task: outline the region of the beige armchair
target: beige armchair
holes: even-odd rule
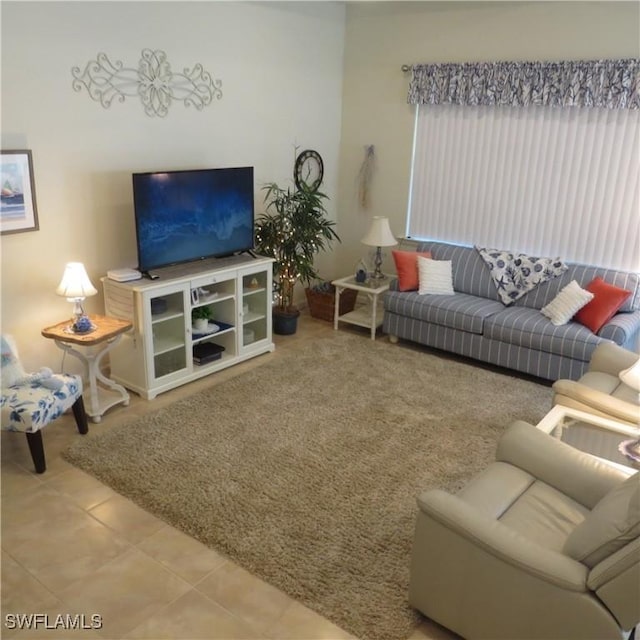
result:
[[[620,638],[640,621],[640,476],[630,469],[628,473],[573,448],[526,423],[516,422],[504,433],[497,446],[496,461],[455,495],[436,489],[425,492],[420,498],[411,563],[409,602],[415,609],[467,639],[597,639]]]
[[[640,398],[637,390],[622,383],[618,376],[620,372],[632,366],[638,359],[638,355],[611,343],[602,343],[595,349],[587,371],[578,381],[560,379],[553,384],[553,406],[558,404],[614,419],[629,424],[636,425],[640,424]]]

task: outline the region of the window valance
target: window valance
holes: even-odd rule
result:
[[[494,62],[423,64],[413,66],[408,98],[409,104],[451,104],[477,106],[526,106],[530,105],[572,107],[600,107],[612,109],[640,109],[640,58],[612,60],[544,62]]]

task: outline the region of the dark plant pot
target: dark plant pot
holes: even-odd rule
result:
[[[280,311],[274,310],[272,314],[273,324],[273,333],[280,335],[291,335],[296,333],[297,329],[297,323],[300,312],[297,310],[290,312]]]

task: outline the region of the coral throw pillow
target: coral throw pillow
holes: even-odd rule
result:
[[[417,290],[419,286],[418,264],[417,260],[419,256],[426,258],[431,258],[431,253],[427,252],[407,251],[393,250],[392,253],[398,277],[398,287],[399,291],[410,291]]]
[[[574,320],[584,325],[596,333],[612,318],[632,292],[607,283],[602,278],[597,277],[584,288],[594,294],[594,298],[575,315]]]

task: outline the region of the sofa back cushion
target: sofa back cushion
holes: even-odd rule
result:
[[[582,523],[574,529],[565,542],[563,552],[591,568],[606,558],[640,536],[640,475],[636,473],[605,495],[595,506]]]
[[[563,275],[541,284],[514,303],[514,306],[525,306],[531,308],[540,309],[548,304],[557,296],[559,292],[574,279],[580,287],[584,289],[597,277],[612,285],[630,291],[631,295],[625,300],[619,310],[625,312],[640,309],[640,274],[593,266],[577,264],[570,264],[567,270]]]
[[[418,244],[418,251],[430,251],[433,260],[448,260],[452,262],[453,285],[454,291],[486,298],[491,300],[500,301],[499,295],[490,275],[490,271],[475,248],[433,241],[426,241]]]
[[[540,310],[557,296],[561,289],[574,280],[584,289],[595,277],[601,277],[605,282],[632,292],[618,311],[626,312],[640,309],[640,274],[594,266],[568,263],[568,269],[560,276],[538,285],[531,291],[515,302],[512,306],[523,306]],[[425,241],[418,244],[417,251],[430,251],[434,260],[452,260],[454,290],[460,292],[500,301],[495,285],[492,280],[489,269],[475,248],[435,241]]]

